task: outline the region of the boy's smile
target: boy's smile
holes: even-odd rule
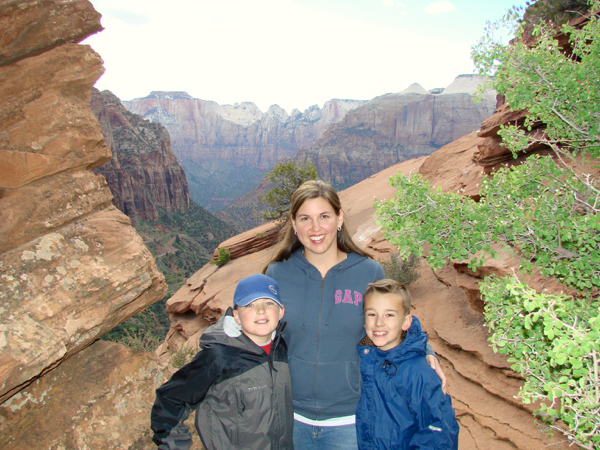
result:
[[[401,342],[402,332],[408,330],[412,322],[412,316],[409,314],[405,315],[401,296],[395,293],[386,293],[372,292],[365,299],[365,329],[368,336],[378,348],[385,351],[395,347]]]

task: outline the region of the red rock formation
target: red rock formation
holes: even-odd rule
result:
[[[90,48],[75,43],[101,29],[99,15],[88,0],[13,0],[0,2],[0,158],[0,448],[128,448],[148,431],[146,423],[151,405],[148,393],[141,396],[139,390],[150,390],[163,379],[164,366],[150,356],[132,355],[118,345],[95,343],[106,331],[165,296],[166,286],[150,254],[124,214],[111,205],[112,196],[104,178],[90,171],[111,158],[103,140],[100,125],[89,108],[91,88],[103,71],[101,57]],[[137,422],[129,430],[124,420],[134,417]]]
[[[126,110],[118,98],[108,91],[99,92],[96,88],[92,90],[91,110],[99,120],[104,138],[112,153],[112,157],[110,161],[96,169],[96,173],[102,174],[107,180],[114,197],[113,202],[117,208],[132,218],[140,217],[146,220],[158,220],[157,206],[168,210],[181,210],[189,207],[189,191],[184,171],[172,152],[170,138],[166,128],[159,123],[151,123]]]
[[[130,351],[115,343],[99,341],[71,357],[52,371],[52,377],[44,377],[0,405],[0,415],[2,423],[0,430],[0,442],[4,450],[42,449],[59,448],[82,449],[149,449],[154,447],[149,428],[150,407],[154,400],[155,390],[167,373],[164,368],[151,353]]]

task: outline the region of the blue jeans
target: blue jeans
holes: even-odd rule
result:
[[[294,448],[297,450],[358,450],[355,424],[341,426],[319,427],[306,424],[295,420],[294,423],[293,438]]]

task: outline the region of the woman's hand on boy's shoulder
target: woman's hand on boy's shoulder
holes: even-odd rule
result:
[[[442,382],[442,390],[444,394],[447,394],[447,381],[446,377],[436,356],[434,355],[427,355],[426,357],[427,361],[431,367],[433,369],[434,369],[440,378]]]

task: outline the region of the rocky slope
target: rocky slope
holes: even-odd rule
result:
[[[334,99],[326,103],[322,109],[315,105],[302,113],[296,109],[289,114],[277,105],[272,106],[263,114],[252,102],[230,105],[219,105],[214,102],[193,98],[184,92],[153,92],[147,97],[123,102],[127,109],[153,122],[160,122],[167,128],[172,140],[173,150],[186,172],[192,197],[198,203],[210,210],[221,209],[250,190],[259,183],[261,177],[278,159],[295,155],[298,149],[308,147],[320,137],[327,126],[340,120],[350,110],[362,105],[362,101]]]
[[[568,446],[560,436],[546,436],[532,417],[533,405],[524,405],[516,397],[523,382],[504,356],[494,353],[487,342],[488,332],[484,325],[483,308],[478,282],[491,273],[502,275],[511,273],[511,268],[519,265],[519,256],[499,247],[497,258],[488,260],[475,274],[464,265],[449,261],[441,270],[433,271],[424,259],[419,268],[420,279],[410,287],[413,298],[413,313],[420,318],[432,346],[440,358],[449,383],[448,387],[460,426],[459,450],[500,449],[540,450],[547,447],[567,450]],[[506,107],[501,107],[496,114],[484,122],[480,133],[474,131],[442,147],[431,155],[409,160],[385,169],[340,193],[347,227],[353,234],[353,238],[379,260],[385,260],[395,250],[383,237],[373,218],[375,199],[388,199],[396,193],[389,183],[389,178],[399,171],[405,174],[419,172],[436,187],[475,198],[479,196],[481,181],[486,172],[499,166],[509,152],[496,144],[497,163],[488,161],[485,167],[479,164],[489,152],[490,142],[498,139],[492,129],[507,118]],[[209,264],[199,270],[167,303],[167,310],[171,315],[171,329],[158,353],[184,345],[196,345],[201,334],[231,304],[236,283],[243,277],[259,272],[274,254],[275,232],[273,224],[266,224],[221,243],[232,252],[232,260],[219,269]],[[532,287],[557,291],[562,288],[551,279],[540,277],[535,272],[525,280]],[[510,115],[512,119],[522,120],[522,112]]]
[[[9,0],[0,3],[0,249],[0,447],[4,449],[55,448],[147,448],[149,444],[147,419],[153,398],[153,388],[165,378],[165,366],[150,354],[134,354],[119,345],[95,342],[108,330],[163,297],[167,287],[151,256],[127,217],[111,204],[112,197],[105,178],[90,171],[111,159],[110,153],[103,140],[100,125],[89,107],[92,86],[103,72],[101,57],[90,48],[76,43],[102,29],[99,15],[88,0]]]
[[[478,130],[482,121],[493,114],[496,105],[495,92],[487,92],[479,103],[473,103],[474,94],[482,79],[474,75],[460,75],[451,85],[435,94],[427,91],[418,84],[413,84],[402,92],[383,95],[348,113],[342,121],[329,127],[321,138],[312,147],[299,151],[295,159],[301,162],[310,161],[316,166],[320,176],[339,187],[348,187],[396,163],[426,155],[472,131]]]
[[[147,220],[158,220],[157,206],[169,211],[187,209],[189,205],[189,190],[184,171],[172,152],[170,137],[165,127],[158,123],[150,123],[139,116],[126,110],[117,97],[109,91],[101,92],[93,88],[90,107],[100,122],[104,139],[112,154],[111,160],[94,171],[105,177],[114,196],[113,202],[117,208],[134,220],[138,217]]]

